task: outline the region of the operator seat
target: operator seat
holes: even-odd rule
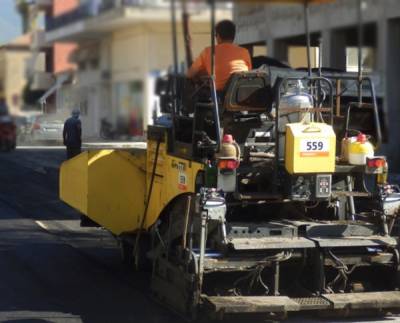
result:
[[[266,72],[241,72],[232,74],[226,85],[224,90],[225,96],[223,104],[224,111],[233,112],[244,112],[242,111],[261,113],[268,113],[272,111],[273,93],[269,76]]]
[[[374,145],[380,145],[381,141],[381,131],[379,121],[379,115],[377,109],[374,104],[368,103],[362,103],[361,105],[357,102],[350,102],[347,107],[345,122],[345,134],[352,130],[358,131],[370,136],[370,139]]]
[[[242,72],[232,74],[225,87],[223,104],[222,119],[222,124],[225,133],[232,134],[239,144],[245,142],[251,129],[261,127],[259,115],[271,113],[274,97],[269,75],[264,71],[253,71],[251,72]]]

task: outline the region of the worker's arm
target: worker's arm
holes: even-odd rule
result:
[[[189,78],[193,78],[206,71],[206,67],[204,66],[203,59],[204,52],[202,52],[193,63],[191,67],[189,69],[187,73],[187,77]]]
[[[245,62],[247,66],[249,71],[252,70],[252,62],[250,54],[248,50],[244,48],[245,52]]]

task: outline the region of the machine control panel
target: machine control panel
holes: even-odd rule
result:
[[[332,175],[319,174],[317,176],[316,174],[315,189],[315,197],[318,198],[327,198],[331,195],[331,191]]]

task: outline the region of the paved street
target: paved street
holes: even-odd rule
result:
[[[113,238],[103,230],[78,228],[78,214],[58,200],[58,166],[64,157],[64,151],[55,149],[42,150],[38,149],[30,150],[24,149],[8,154],[0,155],[0,294],[0,322],[177,322],[176,317],[157,305],[145,294],[140,291],[146,283],[146,277],[136,277],[121,265],[118,249]]]
[[[58,200],[58,168],[64,157],[64,150],[53,147],[48,149],[42,148],[24,148],[8,154],[0,154],[0,322],[28,323],[26,322],[108,322],[112,323],[139,322],[182,322],[179,318],[155,302],[147,292],[148,277],[144,275],[135,275],[122,265],[119,258],[119,251],[114,240],[106,231],[98,229],[83,229],[79,227],[78,214]],[[322,322],[311,318],[294,317],[289,322]],[[377,322],[374,320],[352,320],[352,322]],[[388,319],[383,322],[396,322],[396,319]]]

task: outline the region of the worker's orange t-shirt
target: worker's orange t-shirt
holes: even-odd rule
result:
[[[252,69],[250,55],[247,49],[238,46],[232,43],[222,43],[215,46],[215,67],[216,89],[219,90],[223,90],[226,83],[232,73],[239,72],[248,71]],[[196,68],[196,69],[206,71],[208,75],[211,75],[211,47],[206,47],[192,65]]]

